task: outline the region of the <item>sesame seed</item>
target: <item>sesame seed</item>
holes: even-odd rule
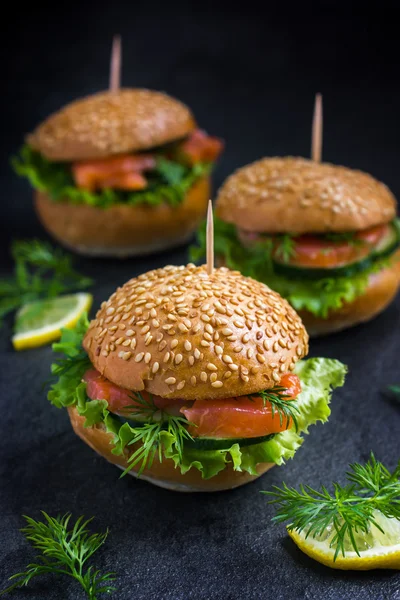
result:
[[[262,354],[258,354],[257,352],[256,357],[259,363],[265,363],[265,358]]]
[[[275,370],[272,374],[272,379],[273,377],[274,381],[278,382],[280,381],[280,377],[278,373]]]
[[[165,382],[168,385],[172,385],[176,383],[176,378],[172,377],[170,377],[166,379]]]
[[[228,364],[233,362],[232,358],[228,355],[224,355],[223,354],[222,359],[225,363],[229,363]]]
[[[217,380],[217,375],[216,373],[212,373],[210,376],[210,382],[213,382]]]
[[[152,367],[152,372],[153,374],[157,373],[157,372],[159,369],[159,363],[157,362],[155,362]]]
[[[196,386],[197,381],[195,376],[193,376],[190,378],[190,382],[192,386]]]
[[[211,371],[216,371],[218,370],[216,366],[212,363],[208,363],[207,365],[207,369]]]
[[[175,339],[173,340],[172,341],[170,346],[172,350],[173,349],[178,345],[178,341],[179,340]]]
[[[182,323],[179,323],[178,325],[178,329],[183,333],[184,333],[188,332],[188,328]]]
[[[184,346],[185,350],[189,352],[192,348],[192,345],[187,339],[184,344]]]
[[[238,371],[239,369],[239,367],[235,364],[228,364],[228,368],[233,371]]]
[[[141,330],[140,333],[143,335],[147,333],[150,329],[150,326],[149,325],[145,325]]]
[[[177,354],[175,357],[175,364],[177,364],[177,365],[181,363],[183,359],[183,358],[182,354]]]
[[[249,341],[250,337],[251,336],[247,333],[246,333],[242,336],[241,340],[243,343],[247,343]]]
[[[167,351],[164,356],[163,362],[167,363],[169,361],[171,354],[170,356],[170,352]]]
[[[131,340],[127,339],[122,343],[122,346],[129,346],[131,342]]]
[[[188,361],[190,366],[193,366],[195,361],[194,356],[189,356]]]
[[[200,345],[204,347],[209,347],[210,345],[210,343],[204,340],[201,340]]]
[[[207,377],[208,377],[206,372],[202,371],[200,374],[200,378],[202,382],[206,382],[207,381]]]
[[[223,328],[225,329],[222,329],[221,333],[225,336],[230,336],[233,332],[232,330],[228,328]]]
[[[184,388],[186,382],[184,381],[182,381],[177,385],[176,389],[180,391],[181,390]]]
[[[135,350],[137,342],[135,337],[134,339],[132,339],[130,346],[132,350]]]
[[[215,381],[211,383],[211,386],[215,388],[219,388],[223,387],[223,382],[221,381]]]
[[[164,350],[167,345],[167,343],[164,339],[163,341],[161,341],[158,347],[159,351],[160,351]]]
[[[148,351],[145,355],[144,360],[144,361],[147,365],[151,360],[151,355]]]

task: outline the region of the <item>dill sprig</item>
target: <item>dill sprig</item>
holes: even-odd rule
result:
[[[128,458],[128,466],[121,476],[123,476],[127,473],[135,466],[140,463],[138,474],[139,477],[146,468],[151,468],[156,454],[162,463],[163,435],[165,432],[171,436],[172,443],[180,459],[182,458],[184,442],[193,439],[186,427],[190,424],[184,417],[174,416],[156,407],[153,397],[150,393],[148,399],[144,397],[140,392],[134,392],[131,397],[135,400],[135,404],[124,407],[124,412],[127,411],[130,417],[135,417],[145,418],[146,422],[139,426],[130,428],[133,436],[127,445],[141,444]]]
[[[56,297],[62,293],[84,289],[92,284],[92,280],[78,273],[72,266],[72,258],[58,248],[53,248],[49,243],[35,240],[19,240],[12,242],[11,253],[15,264],[13,277],[0,279],[0,321],[7,314],[31,302],[42,299]]]
[[[274,249],[274,256],[283,262],[288,263],[296,254],[295,247],[296,243],[294,238],[288,234],[283,234],[276,236],[275,240]]]
[[[280,386],[275,386],[270,389],[263,390],[253,395],[262,397],[264,407],[268,402],[271,406],[272,416],[274,418],[276,413],[279,417],[281,427],[285,418],[286,421],[286,428],[288,428],[290,424],[290,420],[292,420],[296,431],[298,430],[298,424],[296,416],[300,411],[295,399],[292,399],[287,393],[287,388]]]
[[[104,533],[90,533],[88,526],[92,519],[86,519],[82,516],[78,518],[72,528],[70,528],[71,513],[67,513],[63,516],[52,517],[42,510],[43,521],[36,520],[28,516],[23,516],[28,524],[21,531],[34,548],[41,552],[32,563],[28,564],[25,570],[12,576],[9,580],[15,580],[13,584],[0,593],[2,595],[20,587],[27,586],[33,578],[48,573],[59,575],[67,575],[78,581],[90,600],[96,600],[100,594],[110,593],[116,589],[110,585],[115,579],[115,574],[109,572],[103,574],[92,566],[85,568],[87,562],[104,543],[108,534],[108,530]]]
[[[372,524],[385,533],[374,517],[374,511],[378,511],[386,517],[400,519],[400,461],[392,474],[371,452],[370,458],[365,465],[355,463],[350,465],[347,475],[348,485],[342,486],[333,482],[333,494],[323,485],[319,491],[307,485],[301,485],[298,491],[283,484],[282,489],[274,485],[272,491],[262,492],[270,497],[269,503],[276,505],[277,513],[273,520],[279,522],[289,521],[288,530],[304,531],[306,536],[319,537],[332,526],[335,533],[330,543],[330,548],[335,548],[334,561],[341,554],[345,556],[347,541],[359,556],[355,533],[367,534]]]

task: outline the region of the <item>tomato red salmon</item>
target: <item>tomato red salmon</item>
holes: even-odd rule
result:
[[[293,250],[292,255],[286,264],[302,267],[313,268],[330,268],[344,266],[362,259],[369,255],[371,251],[382,239],[388,232],[390,228],[390,224],[382,224],[363,231],[354,232],[353,240],[349,241],[339,241],[331,240],[327,237],[312,235],[304,235],[293,237]],[[267,238],[260,234],[239,230],[239,238],[244,245],[252,245]],[[279,253],[275,249],[274,254],[275,260],[280,261]],[[274,236],[270,239],[275,240]]]
[[[292,423],[290,419],[280,419],[277,412],[273,412],[271,404],[255,394],[250,397],[246,396],[225,399],[195,400],[189,407],[187,401],[167,399],[141,392],[145,399],[153,402],[158,409],[174,414],[182,413],[190,423],[189,432],[194,437],[233,438],[248,438],[262,436],[282,431],[291,427]],[[87,394],[90,399],[103,399],[107,401],[111,412],[127,416],[129,413],[128,406],[141,406],[134,398],[134,394],[113,384],[94,369],[90,369],[85,374],[83,378],[87,385]],[[282,376],[279,387],[284,388],[285,400],[289,402],[295,399],[301,391],[300,380],[295,374],[287,373]]]
[[[155,169],[156,162],[155,158],[149,154],[121,155],[99,160],[85,161],[73,163],[72,167],[72,171],[75,183],[78,187],[92,191],[109,187],[131,190],[142,189],[147,186],[147,182],[141,174],[144,171]]]
[[[180,145],[179,150],[191,165],[201,162],[214,162],[223,150],[223,142],[217,138],[209,136],[204,131],[197,129]]]
[[[109,188],[131,191],[141,190],[147,188],[147,181],[143,175],[143,172],[154,170],[156,166],[156,157],[150,153],[146,154],[125,154],[102,159],[76,162],[72,164],[72,174],[77,187],[91,191]],[[175,153],[177,157],[183,158],[184,162],[191,165],[201,162],[212,162],[216,160],[223,148],[223,144],[221,140],[207,135],[204,131],[197,129],[185,140],[179,144]]]

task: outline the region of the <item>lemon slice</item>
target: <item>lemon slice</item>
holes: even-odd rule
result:
[[[33,302],[25,305],[16,313],[15,334],[12,338],[13,347],[17,350],[21,350],[41,346],[49,343],[59,338],[61,334],[61,328],[72,328],[77,322],[82,313],[89,310],[93,300],[92,295],[85,293],[79,293]]]
[[[323,535],[313,538],[311,533],[306,540],[306,533],[293,530],[288,532],[295,543],[303,552],[313,559],[331,568],[346,570],[395,569],[400,569],[400,523],[398,519],[386,517],[378,511],[374,511],[374,518],[385,533],[381,532],[373,523],[368,532],[355,532],[354,535],[360,556],[355,552],[347,535],[345,537],[345,557],[340,553],[334,562],[335,549],[330,547],[330,543],[335,534],[335,529],[329,525]]]

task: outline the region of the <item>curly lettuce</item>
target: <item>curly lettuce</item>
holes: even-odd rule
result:
[[[318,422],[326,423],[330,414],[329,404],[332,390],[343,385],[347,367],[335,359],[313,358],[297,362],[295,373],[300,377],[302,390],[296,400],[299,411],[297,415],[297,431],[293,428],[277,434],[271,439],[262,443],[242,447],[237,443],[220,450],[200,450],[190,445],[183,445],[183,452],[173,431],[162,431],[160,435],[163,458],[174,460],[176,467],[184,474],[193,468],[199,470],[204,479],[211,478],[224,469],[230,463],[235,471],[244,471],[257,476],[257,464],[266,462],[280,465],[292,457],[303,442],[303,434],[307,434],[310,426]],[[51,387],[48,398],[56,407],[76,406],[78,413],[85,418],[85,428],[102,423],[109,435],[113,454],[122,455],[125,449],[137,436],[137,427],[111,413],[105,400],[89,400],[86,394],[86,384],[82,382],[83,373],[92,365],[82,347],[82,339],[87,327],[87,319],[83,316],[75,330],[63,330],[61,341],[53,345],[55,351],[63,353],[65,357],[57,361],[52,367],[52,373],[60,378]]]
[[[183,200],[187,192],[198,179],[210,173],[212,167],[212,163],[199,163],[189,167],[165,158],[162,154],[158,155],[156,167],[153,171],[146,173],[148,187],[144,190],[129,192],[121,190],[109,189],[93,192],[76,187],[72,175],[70,164],[66,163],[48,161],[45,157],[28,145],[24,145],[20,151],[19,155],[12,160],[12,165],[16,173],[22,177],[26,177],[34,188],[45,193],[55,202],[67,201],[73,204],[84,204],[106,209],[119,204],[134,206],[141,204],[156,206],[162,203],[167,203],[173,206],[178,206]]]
[[[214,222],[214,246],[216,256],[223,257],[226,265],[230,268],[241,271],[245,275],[251,277],[266,284],[288,300],[297,311],[306,310],[318,317],[327,318],[330,312],[339,310],[344,304],[352,302],[364,293],[367,287],[370,275],[379,271],[388,265],[390,259],[386,258],[378,259],[363,271],[352,276],[326,277],[317,280],[299,279],[275,273],[272,258],[272,245],[269,239],[258,242],[250,248],[244,247],[238,238],[236,227],[215,217]],[[198,230],[198,245],[190,249],[191,260],[196,261],[204,259],[206,247],[205,225]]]

